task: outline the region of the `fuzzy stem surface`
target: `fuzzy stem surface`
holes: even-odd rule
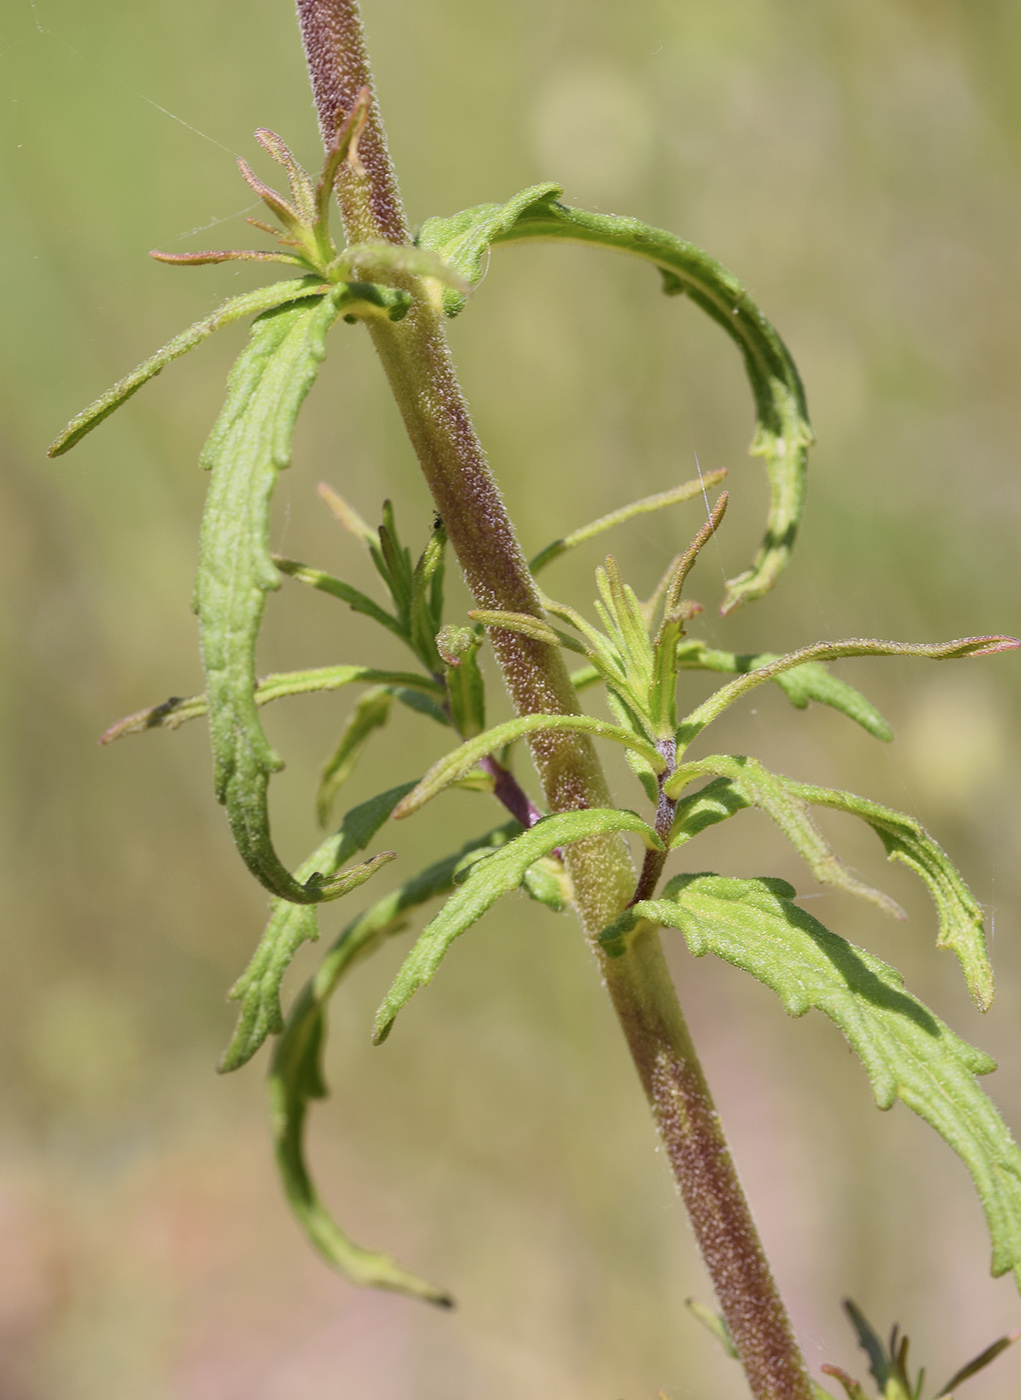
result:
[[[566,855],[583,929],[596,954],[755,1400],[812,1400],[811,1385],[733,1165],[711,1097],[680,1008],[656,930],[643,927],[622,957],[609,960],[594,943],[602,929],[627,905],[635,887],[635,875],[622,838],[602,836],[573,844]],[[478,608],[543,616],[538,594],[475,430],[449,353],[440,306],[409,281],[414,302],[400,323],[375,323],[369,328],[411,441]],[[338,182],[338,196],[348,238],[408,242],[409,232],[377,102],[356,0],[298,0],[298,13],[321,131],[327,142],[364,87],[374,95],[358,149],[362,172],[346,164]],[[490,640],[518,714],[579,712],[576,695],[559,649],[503,629],[490,628]],[[532,753],[551,811],[613,805],[602,769],[588,735],[549,732],[532,737]]]

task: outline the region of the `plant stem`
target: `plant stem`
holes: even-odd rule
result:
[[[572,845],[566,855],[582,925],[598,959],[755,1400],[813,1400],[810,1382],[741,1188],[664,959],[657,931],[643,925],[622,957],[608,960],[595,943],[600,931],[624,908],[634,888],[634,874],[622,838],[600,837]],[[538,595],[473,426],[453,366],[439,308],[420,293],[400,323],[374,323],[370,330],[421,466],[477,607],[543,616]],[[331,139],[340,113],[351,111],[363,86],[375,93],[356,0],[298,0],[298,11],[322,134]],[[408,242],[408,229],[375,95],[357,151],[364,175],[346,163],[337,185],[348,238]],[[518,714],[578,712],[577,699],[559,649],[495,627],[489,636]],[[607,783],[588,736],[550,732],[533,738],[532,752],[551,811],[612,805]]]

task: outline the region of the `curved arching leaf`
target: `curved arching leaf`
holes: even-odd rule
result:
[[[372,1037],[377,1044],[385,1040],[399,1011],[419,989],[431,980],[453,941],[480,919],[503,895],[518,889],[531,865],[553,851],[592,836],[629,831],[639,834],[650,848],[663,849],[653,828],[631,811],[592,808],[546,816],[493,855],[475,864],[464,882],[425,929],[399,971],[378,1012]]]
[[[521,829],[515,821],[470,842],[457,853],[437,862],[378,901],[346,927],[332,945],[318,971],[296,999],[274,1054],[269,1077],[272,1125],[278,1166],[289,1203],[307,1238],[329,1264],[354,1284],[391,1290],[445,1306],[451,1302],[448,1294],[407,1271],[386,1255],[358,1246],[336,1223],[319,1196],[305,1160],[304,1133],[310,1101],[328,1094],[321,1064],[327,1031],[327,1004],[340,981],[353,966],[406,927],[408,914],[420,905],[452,889],[456,871],[472,852],[502,845]]]
[[[243,1066],[259,1049],[267,1036],[283,1030],[279,991],[285,974],[302,942],[319,939],[316,907],[276,898],[271,901],[271,915],[258,946],[243,974],[239,977],[229,992],[230,999],[242,1002],[236,1029],[218,1067],[223,1074]],[[315,875],[331,877],[364,848],[390,815],[395,805],[413,784],[406,783],[372,798],[347,812],[338,831],[325,840],[297,871],[297,879],[307,881]]]
[[[989,655],[1018,648],[1021,644],[1017,638],[996,634],[955,639],[943,643],[927,644],[856,638],[816,643],[776,658],[744,674],[719,689],[683,719],[677,730],[678,754],[730,705],[758,686],[811,662],[863,656],[909,656],[940,661]]]
[[[402,819],[417,811],[440,792],[468,774],[482,757],[494,752],[522,737],[546,730],[576,731],[611,740],[641,754],[659,773],[665,762],[653,745],[637,737],[631,730],[585,715],[532,714],[505,722],[469,740],[434,764],[416,787],[394,812],[395,819]]]
[[[962,1040],[905,989],[900,973],[879,959],[840,938],[791,901],[796,891],[784,881],[771,879],[737,880],[706,874],[686,874],[669,881],[662,899],[641,902],[607,929],[601,940],[610,953],[622,951],[629,933],[641,919],[680,930],[695,957],[710,952],[751,974],[778,993],[789,1015],[800,1016],[814,1006],[824,1012],[844,1034],[868,1073],[878,1107],[886,1109],[899,1099],[931,1125],[959,1155],[973,1178],[985,1213],[993,1247],[992,1270],[996,1276],[1012,1269],[1021,1288],[1021,1153],[994,1105],[976,1084],[974,1076],[992,1072],[996,1062]]]
[[[791,670],[777,672],[772,678],[795,708],[804,709],[812,702],[825,705],[841,712],[875,737],[885,742],[892,741],[893,733],[888,723],[875,706],[859,691],[827,670],[821,661],[803,663]],[[777,653],[741,654],[712,649],[699,639],[685,638],[678,644],[677,661],[679,669],[693,669],[734,674],[746,674],[780,659]]]
[[[305,1236],[325,1261],[352,1284],[392,1291],[449,1308],[453,1303],[448,1293],[405,1269],[389,1255],[360,1246],[343,1231],[322,1202],[308,1169],[304,1152],[304,1128],[310,1099],[326,1095],[320,1067],[321,1048],[325,1035],[324,1015],[305,991],[296,1008],[292,1026],[277,1048],[268,1082],[271,1126],[278,1168],[287,1200]]]
[[[740,282],[708,254],[675,235],[632,218],[590,212],[558,204],[561,188],[543,184],[522,192],[506,204],[477,206],[446,219],[431,219],[421,228],[419,245],[436,250],[474,286],[481,278],[488,246],[537,240],[553,240],[602,246],[649,261],[659,269],[667,295],[686,294],[724,329],[741,351],[756,406],[757,428],[751,452],[764,458],[771,488],[766,532],[755,560],[745,573],[729,581],[722,609],[726,613],[770,590],[790,557],[804,504],[807,449],[813,441],[801,381],[786,346]],[[448,293],[445,303],[448,315],[456,315],[465,302]]]
[[[311,304],[301,303],[262,315],[253,325],[250,342],[229,376],[227,402],[205,446],[202,462],[212,473],[202,525],[195,597],[208,699],[217,799],[226,806],[236,845],[249,870],[274,894],[297,903],[313,903],[329,896],[326,885],[302,886],[284,868],[271,842],[268,808],[268,780],[283,765],[264,735],[255,704],[255,648],[266,592],[280,586],[269,552],[269,511],[278,472],[289,465],[292,436],[298,411],[315,378],[325,351],[325,338],[338,313],[338,293],[330,293]]]

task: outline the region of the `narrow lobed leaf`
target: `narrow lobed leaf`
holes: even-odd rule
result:
[[[943,1397],[950,1397],[952,1392],[961,1384],[984,1369],[1007,1349],[1021,1339],[1021,1332],[1013,1331],[994,1342],[970,1362],[960,1369],[936,1395],[933,1400],[943,1400]]]
[[[827,705],[845,714],[874,736],[888,742],[893,736],[890,726],[877,709],[856,689],[830,673],[822,662],[809,662],[777,674],[772,678],[796,708],[806,708],[810,701]],[[700,639],[686,638],[678,643],[678,666],[682,669],[694,669],[735,674],[746,674],[779,659],[776,653],[740,654],[708,648]]]
[[[315,191],[310,177],[293,155],[285,141],[278,134],[267,128],[257,128],[254,137],[267,153],[286,170],[291,193],[297,211],[303,223],[311,225],[315,217]]]
[[[673,782],[686,785],[695,776],[715,774],[715,781],[677,804],[671,846],[678,847],[706,828],[749,806],[757,806],[775,821],[806,860],[818,880],[870,899],[897,917],[905,917],[896,904],[850,877],[806,813],[806,804],[831,808],[859,817],[872,827],[883,843],[888,858],[906,864],[928,885],[939,919],[937,947],[952,949],[960,962],[970,994],[980,1010],[988,1010],[995,987],[985,942],[982,909],[947,855],[916,819],[850,793],[801,783],[768,771],[753,758],[729,756],[713,756],[699,763],[682,766]]]
[[[166,253],[159,250],[151,250],[149,256],[162,263],[174,266],[194,266],[216,264],[231,261],[283,262],[307,270],[308,266],[307,260],[298,254],[279,250],[271,251],[264,250],[235,249],[231,250],[205,250],[179,254]]]
[[[504,204],[487,204],[468,209],[448,218],[436,217],[425,221],[415,241],[418,247],[434,251],[473,288],[482,279],[489,246],[499,234],[511,230],[523,213],[559,196],[563,188],[552,182],[529,187]],[[466,305],[467,293],[449,287],[444,293],[443,304],[446,315],[455,317]]]
[[[419,988],[429,983],[454,940],[479,920],[502,896],[519,888],[527,870],[546,855],[592,836],[629,831],[639,834],[649,847],[662,848],[653,828],[632,812],[609,809],[589,809],[546,816],[492,856],[476,864],[463,884],[450,898],[422,934],[402,966],[378,1012],[372,1037],[377,1044],[387,1038],[397,1014]]]
[[[197,322],[168,343],[71,420],[49,447],[47,456],[56,457],[68,450],[172,361],[200,344],[224,325],[309,297],[321,296],[330,288],[319,279],[309,277],[286,280],[230,299],[210,315]]]
[[[790,1015],[800,1016],[812,1007],[820,1009],[841,1029],[867,1071],[878,1107],[889,1108],[898,1098],[929,1123],[959,1155],[971,1174],[983,1206],[993,1246],[992,1270],[995,1276],[1012,1269],[1021,1287],[1021,1153],[991,1101],[981,1091],[973,1077],[995,1069],[994,1061],[958,1037],[904,988],[901,976],[881,960],[838,937],[791,901],[795,891],[785,882],[771,879],[737,880],[706,874],[679,876],[669,882],[661,899],[640,902],[606,930],[600,939],[610,952],[622,950],[630,933],[643,919],[681,931],[695,957],[710,952],[746,971],[777,992]]]
[[[285,575],[316,589],[337,597],[348,604],[353,611],[366,615],[406,641],[406,630],[398,620],[359,590],[322,570],[311,567],[281,555],[273,554],[272,560],[277,569]]]
[[[813,644],[762,665],[722,687],[684,718],[678,730],[678,746],[686,746],[731,704],[758,686],[808,662],[863,656],[910,656],[935,660],[944,660],[993,654],[1021,646],[1019,639],[1000,635],[961,638],[938,644],[903,643],[874,639],[851,639]]]
[[[244,158],[238,158],[237,164],[243,178],[256,195],[263,201],[282,226],[297,244],[304,246],[311,231],[303,221],[299,212],[276,191],[259,179]]]
[[[537,715],[522,716],[499,725],[468,741],[433,765],[414,790],[396,809],[394,817],[399,820],[411,815],[451,784],[466,776],[483,757],[520,738],[550,730],[582,732],[610,740],[641,753],[657,772],[662,771],[665,762],[653,745],[639,738],[629,730],[586,715]]]
[[[786,346],[740,282],[706,253],[670,233],[633,219],[570,208],[556,202],[560,190],[539,185],[502,206],[482,206],[445,220],[431,220],[423,227],[420,240],[438,249],[473,281],[479,279],[486,245],[550,239],[605,247],[652,262],[662,274],[663,290],[671,295],[685,294],[722,327],[740,349],[756,405],[757,429],[750,451],[764,458],[771,491],[765,536],[750,569],[729,583],[722,609],[725,613],[769,591],[786,565],[800,521],[805,497],[806,452],[813,440],[800,379]],[[467,261],[462,267],[452,249],[463,248]],[[451,303],[447,314],[455,314],[461,307]]]
[[[531,614],[485,609],[470,609],[466,615],[485,626],[505,629],[551,646],[561,646],[585,655],[585,648],[574,639],[554,628],[547,622]]]
[[[664,622],[675,616],[680,605],[682,589],[688,575],[694,567],[703,548],[715,534],[725,514],[729,501],[729,493],[722,492],[710,513],[709,517],[696,534],[688,547],[678,559],[675,571],[665,592],[664,609]]]
[[[450,1305],[450,1296],[405,1270],[387,1256],[358,1246],[341,1230],[320,1199],[304,1158],[304,1132],[310,1100],[327,1095],[321,1063],[326,1036],[326,1004],[342,977],[357,963],[406,926],[406,917],[413,909],[451,889],[455,869],[469,851],[504,844],[521,827],[514,822],[471,842],[460,851],[433,865],[380,900],[347,926],[334,942],[318,972],[296,999],[273,1058],[269,1079],[272,1122],[278,1166],[289,1202],[305,1235],[329,1265],[355,1285],[387,1289],[442,1305]]]
[[[298,410],[313,383],[325,351],[325,336],[338,314],[336,292],[310,305],[300,303],[262,316],[254,323],[251,341],[230,375],[226,405],[208,440],[201,460],[212,473],[202,525],[195,599],[209,711],[217,799],[226,807],[235,842],[249,870],[275,895],[301,904],[323,899],[323,892],[298,883],[283,866],[272,844],[268,810],[268,777],[282,765],[263,733],[255,701],[255,648],[266,592],[280,585],[268,548],[271,500],[279,471],[289,465],[291,442]]]
[[[677,487],[633,502],[590,523],[551,543],[533,557],[529,564],[530,571],[535,575],[549,564],[566,552],[610,529],[639,515],[652,512],[702,496],[705,490],[717,484],[727,476],[727,469],[721,469],[703,474],[702,478],[689,481]]]
[[[336,796],[350,775],[363,749],[374,730],[385,726],[389,719],[394,696],[388,687],[373,687],[361,696],[355,709],[346,722],[337,746],[324,768],[317,791],[316,808],[318,823],[324,827],[328,824]]]
[[[269,921],[249,965],[230,990],[229,997],[242,1003],[237,1027],[218,1067],[221,1073],[231,1072],[246,1063],[258,1050],[268,1035],[284,1029],[279,997],[282,980],[301,943],[318,939],[317,911],[313,905],[298,905],[282,899],[273,899]],[[407,783],[379,795],[347,812],[338,831],[325,840],[299,868],[296,878],[304,882],[314,879],[329,880],[358,852],[364,849],[392,812],[395,805],[413,784]]]
[[[776,824],[806,862],[817,881],[865,899],[900,921],[906,917],[899,905],[887,896],[857,880],[837,857],[810,815],[808,802],[797,784],[771,772],[755,759],[746,756],[714,755],[695,764],[684,765],[664,787],[668,797],[673,795],[673,783],[684,787],[695,776],[710,775],[728,780],[734,790],[725,797],[719,788],[714,794],[715,801],[739,810],[737,800],[760,809]],[[681,832],[678,844],[690,838],[686,832]]]
[[[430,697],[442,698],[442,688],[432,679],[412,673],[384,671],[376,668],[349,665],[309,669],[304,671],[271,674],[255,681],[254,704],[261,706],[275,700],[301,694],[335,691],[351,683],[387,683],[402,702],[414,705],[404,692],[411,690],[428,703]],[[187,698],[175,697],[126,717],[109,728],[100,739],[102,746],[128,734],[140,733],[155,728],[175,729],[187,721],[205,715],[208,709],[205,693]]]
[[[885,1390],[890,1374],[890,1361],[880,1338],[861,1309],[849,1298],[844,1298],[843,1305],[859,1342],[869,1359],[869,1370],[881,1392]]]
[[[982,909],[948,856],[916,819],[853,794],[785,780],[791,792],[806,802],[846,812],[867,822],[883,843],[888,859],[906,864],[925,882],[935,903],[939,920],[938,947],[952,950],[959,960],[970,994],[980,1010],[987,1010],[993,998],[994,982],[985,942]]]

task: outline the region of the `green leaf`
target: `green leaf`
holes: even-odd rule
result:
[[[793,669],[775,674],[773,680],[782,689],[793,706],[804,710],[812,702],[823,704],[840,711],[875,737],[885,742],[892,740],[894,734],[886,720],[861,692],[830,673],[822,662],[808,662]],[[697,639],[683,639],[678,646],[678,664],[681,668],[745,674],[779,659],[776,653],[738,654],[710,649]]]
[[[749,973],[777,992],[790,1015],[799,1016],[816,1006],[840,1028],[866,1068],[878,1107],[889,1108],[898,1098],[931,1125],[961,1157],[972,1176],[982,1203],[993,1244],[992,1270],[995,1276],[1012,1269],[1021,1287],[1021,1155],[1000,1115],[972,1078],[996,1068],[992,1059],[960,1039],[904,988],[901,976],[881,960],[838,937],[790,900],[795,890],[782,880],[730,880],[713,875],[682,875],[670,881],[661,899],[640,902],[606,930],[600,940],[612,952],[621,949],[630,929],[642,918],[681,931],[695,957],[710,952]]]
[[[822,662],[806,664],[776,676],[775,681],[795,708],[806,709],[811,701],[826,705],[846,715],[875,737],[884,742],[892,742],[893,732],[885,718],[857,689],[828,672]]]
[[[529,562],[530,571],[535,575],[564,553],[610,529],[639,515],[656,511],[668,506],[703,497],[704,492],[724,479],[727,474],[726,469],[719,469],[671,489],[633,502],[592,522],[549,544]]]
[[[526,870],[522,880],[522,886],[531,898],[557,912],[562,912],[573,900],[573,893],[570,880],[562,861],[552,857],[544,857]]]
[[[700,1323],[709,1330],[729,1357],[735,1360],[739,1359],[729,1328],[724,1317],[693,1298],[687,1298],[684,1305]]]
[[[662,771],[665,762],[652,745],[640,739],[629,730],[586,715],[558,715],[537,714],[518,717],[497,726],[471,739],[433,765],[413,792],[403,801],[395,812],[395,819],[402,819],[417,811],[440,792],[469,773],[481,758],[522,737],[549,730],[577,731],[608,739],[641,753],[657,771]]]
[[[970,1362],[959,1370],[937,1394],[934,1400],[943,1400],[943,1397],[949,1397],[958,1386],[986,1367],[1007,1349],[1021,1338],[1021,1333],[1015,1331],[998,1339]]]
[[[303,1138],[309,1100],[325,1093],[320,1077],[319,1060],[324,1030],[322,1015],[314,1013],[298,1017],[294,1031],[278,1046],[268,1084],[271,1120],[277,1163],[287,1199],[306,1237],[328,1264],[354,1285],[389,1290],[449,1308],[453,1301],[445,1291],[406,1270],[389,1255],[360,1246],[342,1230],[321,1201],[305,1162]]]
[[[416,709],[416,703],[411,694],[419,695],[426,705],[433,705],[424,712],[436,717],[435,697],[442,698],[443,690],[434,680],[414,673],[394,672],[368,667],[345,665],[282,673],[273,673],[255,681],[254,703],[260,707],[275,700],[301,694],[334,691],[352,683],[382,682],[388,684],[398,699]],[[205,693],[187,698],[171,697],[162,703],[127,716],[108,729],[100,740],[103,745],[129,734],[140,733],[155,728],[175,729],[187,721],[204,715],[209,711]],[[448,722],[440,711],[442,722]]]
[[[486,245],[549,239],[602,246],[650,261],[659,269],[667,295],[686,294],[724,329],[741,351],[756,406],[757,428],[751,452],[764,458],[770,485],[770,503],[765,537],[750,570],[729,582],[723,609],[727,612],[767,591],[787,565],[804,504],[807,449],[813,440],[800,379],[785,345],[739,281],[706,253],[670,233],[630,218],[586,212],[557,203],[558,187],[547,185],[526,190],[503,206],[481,206],[444,220],[430,220],[423,226],[419,242],[436,250],[474,285],[481,278]],[[455,314],[465,304],[448,294],[447,314]]]
[[[518,888],[530,866],[554,850],[596,835],[628,831],[638,833],[650,848],[662,848],[654,830],[634,813],[611,809],[589,809],[546,816],[491,857],[476,864],[464,882],[425,929],[399,971],[377,1014],[373,1038],[377,1045],[388,1036],[397,1014],[420,987],[428,984],[453,941],[480,919],[502,896]]]
[[[600,595],[596,608],[623,684],[618,685],[622,698],[643,716],[647,714],[654,673],[654,656],[641,605],[632,588],[624,582],[615,560],[610,556],[596,571],[596,580]]]
[[[440,659],[435,639],[442,626],[446,543],[447,539],[442,523],[437,522],[433,529],[428,542],[414,570],[409,615],[409,638],[411,647],[427,670],[433,673],[438,672]]]
[[[272,1121],[278,1167],[290,1205],[310,1242],[333,1268],[357,1285],[388,1289],[444,1305],[451,1302],[447,1294],[401,1268],[393,1259],[355,1244],[335,1222],[319,1196],[304,1158],[304,1132],[310,1100],[327,1095],[321,1063],[326,1036],[327,1003],[343,976],[389,937],[404,930],[409,911],[452,888],[454,872],[468,851],[500,845],[521,829],[515,821],[469,843],[459,852],[435,864],[378,901],[346,927],[330,948],[319,970],[296,999],[274,1054],[269,1079]]]
[[[324,768],[317,791],[316,802],[317,818],[321,827],[328,825],[336,795],[347,780],[373,730],[384,727],[389,719],[394,696],[388,687],[375,687],[365,692],[360,698],[355,709],[346,722],[336,749]]]
[[[696,792],[677,802],[670,843],[672,850],[679,847],[700,834],[709,827],[725,820],[752,805],[748,798],[744,795],[729,777],[718,777]]]
[[[266,592],[280,585],[268,548],[270,504],[279,471],[289,465],[292,434],[300,405],[313,383],[325,351],[325,337],[337,314],[337,295],[330,294],[310,305],[302,303],[262,315],[254,324],[250,343],[231,372],[226,405],[203,451],[203,463],[212,473],[203,520],[195,598],[209,707],[217,799],[226,806],[237,847],[250,871],[274,894],[300,904],[322,900],[326,887],[303,887],[283,867],[271,842],[268,809],[268,778],[283,765],[263,733],[255,702],[255,648]]]
[[[357,274],[358,280],[377,283],[401,285],[407,277],[433,278],[443,284],[444,288],[466,299],[472,288],[455,268],[447,264],[440,256],[424,247],[388,244],[379,240],[347,245],[337,260],[338,268],[345,272],[345,280],[353,280],[346,276],[346,270]]]
[[[785,780],[792,792],[806,802],[846,812],[867,822],[881,839],[889,860],[902,862],[914,871],[928,886],[937,910],[939,920],[938,947],[952,950],[959,960],[970,994],[981,1011],[987,1010],[993,998],[994,982],[984,937],[982,909],[948,856],[916,819],[853,794]]]
[[[155,353],[88,407],[75,416],[49,447],[48,456],[55,457],[64,453],[122,404],[169,363],[197,346],[223,326],[252,315],[292,303],[302,298],[321,296],[329,287],[319,279],[309,277],[289,279],[230,299],[208,316],[195,323]]]
[[[987,655],[1018,648],[1021,644],[1017,639],[1001,635],[962,638],[936,644],[915,644],[872,639],[851,639],[813,644],[762,665],[722,687],[684,718],[678,730],[679,752],[730,705],[758,686],[807,663],[847,657],[899,655],[941,660]]]
[[[837,857],[809,813],[808,802],[797,784],[768,770],[755,759],[745,756],[713,756],[683,767],[664,787],[671,796],[673,782],[686,784],[694,776],[709,774],[729,780],[733,790],[725,796],[720,788],[713,793],[713,801],[737,811],[740,804],[757,807],[773,820],[805,861],[818,881],[872,902],[894,918],[906,918],[900,907],[889,897],[857,880]],[[673,844],[682,844],[691,837],[685,830]]]
[[[585,649],[577,640],[555,629],[547,622],[530,614],[487,609],[471,609],[468,613],[469,617],[487,627],[501,628],[522,635],[551,646],[561,646],[584,655]]]
[[[243,974],[230,990],[229,997],[242,1003],[237,1028],[218,1066],[221,1073],[231,1072],[247,1062],[258,1050],[268,1034],[277,1034],[284,1028],[280,1004],[280,987],[285,974],[302,942],[318,940],[317,911],[313,905],[298,905],[282,899],[271,900],[271,915],[257,949]],[[315,875],[330,877],[366,846],[413,784],[407,783],[379,795],[347,812],[338,831],[325,840],[298,870],[297,877],[305,882]]]
[[[869,1357],[869,1370],[880,1391],[884,1391],[890,1376],[891,1364],[882,1341],[860,1308],[849,1298],[845,1298],[843,1305],[857,1337],[859,1344]]]
[[[411,611],[414,592],[414,573],[409,550],[401,545],[397,534],[392,503],[388,499],[383,505],[383,520],[378,533],[378,546],[370,548],[370,553],[376,568],[391,594],[401,635],[410,643],[411,631]]]
[[[539,207],[562,194],[562,187],[551,182],[525,189],[505,204],[486,204],[462,211],[448,218],[436,217],[426,220],[415,241],[418,247],[432,250],[472,288],[481,280],[489,245],[502,233],[512,229],[521,216],[534,206]],[[467,303],[467,292],[448,287],[443,293],[443,306],[448,317],[456,316]]]
[[[809,817],[806,804],[831,808],[859,817],[872,827],[884,845],[888,858],[908,865],[927,884],[937,909],[939,924],[937,947],[951,949],[959,959],[971,996],[980,1010],[987,1010],[994,994],[994,982],[985,942],[982,910],[948,856],[916,819],[851,793],[800,783],[767,770],[755,760],[741,756],[714,756],[679,769],[681,783],[701,774],[716,774],[716,780],[677,804],[671,846],[678,847],[709,826],[749,806],[757,806],[775,820],[820,881],[872,900],[897,918],[905,917],[897,904],[851,877]]]
[[[475,738],[485,730],[486,714],[485,684],[478,660],[478,652],[483,639],[481,630],[476,634],[460,628],[461,643],[452,648],[441,644],[439,639],[444,637],[444,628],[438,635],[438,644],[443,655],[448,700],[453,726],[460,735],[467,739]]]
[[[406,630],[397,619],[359,590],[323,571],[274,553],[271,560],[279,571],[309,586],[337,597],[348,603],[353,611],[368,616],[392,632],[403,640],[407,640]]]

